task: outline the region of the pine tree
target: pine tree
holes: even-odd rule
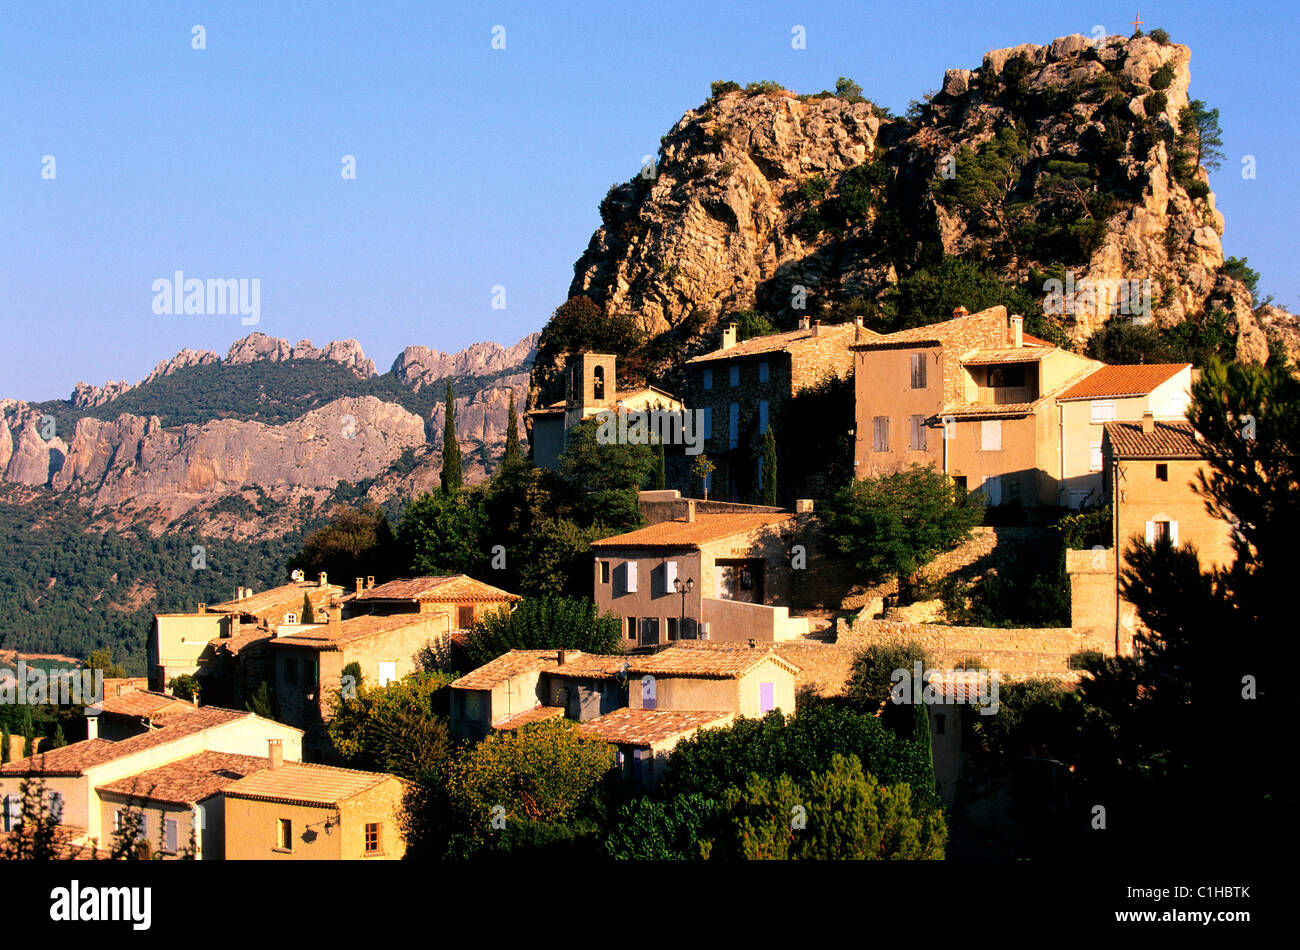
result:
[[[0,731],[0,764],[7,763],[11,760],[11,753],[12,735],[8,723],[5,723]]]
[[[661,441],[656,444],[655,455],[654,487],[657,491],[666,489],[666,460],[664,443]]]
[[[315,622],[314,609],[306,592],[303,596],[303,606],[301,611],[300,622],[305,624]]]
[[[448,379],[446,386],[446,404],[443,449],[443,466],[441,474],[441,486],[444,493],[457,494],[463,486],[460,448],[456,437],[454,400],[451,381]]]
[[[61,723],[56,725],[55,734],[51,743],[51,748],[60,748],[67,745],[66,739],[63,732]]]
[[[778,503],[777,462],[777,451],[773,427],[769,425],[764,437],[764,446],[762,460],[762,475],[761,480],[762,504],[775,507]]]
[[[522,453],[520,444],[516,414],[516,404],[514,391],[511,390],[509,398],[508,419],[505,450],[501,468],[503,470],[509,469],[522,463]]]

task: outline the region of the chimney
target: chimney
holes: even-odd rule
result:
[[[1153,434],[1155,421],[1153,412],[1149,410],[1143,412],[1141,419],[1141,429],[1144,434]]]
[[[1012,315],[1009,321],[1010,325],[1011,345],[1014,349],[1023,347],[1023,326],[1024,318],[1020,315]]]
[[[375,580],[374,576],[367,576],[365,580],[365,585],[366,589],[370,589],[374,588],[375,584]]]
[[[686,506],[685,521],[688,523],[694,523],[696,519],[696,499],[687,499]]]
[[[323,588],[327,586],[327,573],[323,571],[319,573],[318,580],[318,586]]]
[[[721,349],[725,350],[734,347],[737,341],[737,325],[734,321],[729,323],[723,328],[722,336]]]
[[[205,602],[201,602],[197,604],[197,608],[196,612],[199,614],[205,614],[207,606]]]
[[[814,499],[796,499],[795,506],[796,513],[805,514],[813,512],[814,508]]]
[[[280,769],[283,765],[283,757],[282,740],[278,738],[270,738],[268,741],[268,757],[270,761],[269,767],[272,771]]]
[[[358,596],[362,591],[364,582],[362,577],[356,577],[355,580],[355,592]]]
[[[810,328],[810,318],[806,316],[800,318],[798,322],[798,330],[806,330]]]
[[[855,315],[853,322],[856,327],[861,328],[864,326],[864,320],[862,314],[857,314],[859,315]]]
[[[98,715],[91,715],[88,713],[86,717],[87,727],[87,740],[98,739]]]
[[[953,310],[952,317],[957,318],[966,316],[970,312],[963,306],[959,305]]]
[[[816,337],[821,335],[821,320],[812,320],[812,335]]]
[[[557,651],[557,660],[559,665],[564,665],[566,661],[566,650],[562,648]]]

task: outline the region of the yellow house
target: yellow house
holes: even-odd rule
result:
[[[902,331],[855,343],[855,475],[860,478],[891,474],[914,464],[932,465],[971,491],[982,490],[989,505],[1052,506],[1060,502],[1063,448],[1055,398],[1102,366],[1023,333],[1023,317],[1007,315],[1005,307],[997,306],[971,315],[959,307],[952,320]]]
[[[584,723],[578,730],[581,735],[602,740],[616,747],[616,762],[625,777],[647,788],[653,788],[665,772],[668,758],[678,743],[695,735],[699,729],[726,726],[735,720],[735,714],[710,711],[651,710],[636,708],[623,708]]]
[[[646,656],[629,656],[629,707],[633,709],[654,709],[728,712],[752,718],[774,711],[789,714],[795,712],[795,678],[800,670],[772,649],[738,644],[714,645],[678,645]]]
[[[1057,398],[1062,436],[1061,487],[1060,503],[1074,509],[1101,502],[1104,486],[1103,444],[1105,423],[1118,421],[1139,422],[1148,410],[1158,420],[1184,421],[1190,401],[1192,364],[1167,364],[1106,365],[1066,390]]]
[[[269,767],[223,788],[226,860],[400,860],[406,849],[400,826],[404,782],[395,776],[320,765],[283,761],[272,745]]]
[[[477,740],[485,737],[490,729],[518,715],[535,709],[543,704],[544,685],[541,680],[542,672],[559,665],[558,650],[521,650],[515,649],[451,682],[450,730],[453,738]]]
[[[112,822],[105,824],[105,811],[98,789],[124,778],[206,751],[251,755],[265,752],[269,738],[280,739],[286,758],[301,760],[302,731],[243,711],[206,707],[173,719],[166,727],[117,742],[97,737],[97,719],[87,717],[91,738],[0,766],[0,795],[4,796],[6,829],[14,823],[21,806],[21,783],[28,777],[43,776],[52,809],[58,812],[61,824],[82,833],[87,838],[106,842],[114,832]],[[207,806],[196,802],[193,813],[201,831],[209,817]]]

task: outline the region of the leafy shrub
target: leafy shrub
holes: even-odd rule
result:
[[[1170,86],[1175,75],[1173,68],[1169,64],[1165,64],[1155,71],[1150,78],[1150,85],[1153,90],[1161,91],[1166,89]]]
[[[741,87],[738,83],[731,81],[716,81],[711,84],[711,98],[717,99],[731,92],[741,91]]]
[[[1162,46],[1167,45],[1170,41],[1169,33],[1163,29],[1158,28],[1150,31],[1149,37]]]
[[[1144,110],[1149,117],[1154,118],[1165,112],[1168,104],[1167,95],[1163,92],[1152,92],[1145,97],[1144,102]]]
[[[748,84],[744,87],[744,91],[747,95],[764,94],[771,94],[785,91],[785,87],[779,83],[774,81],[756,81]]]
[[[516,609],[489,612],[477,619],[469,632],[466,649],[467,659],[472,667],[481,666],[513,649],[574,649],[597,654],[615,654],[621,652],[622,640],[621,618],[611,613],[600,615],[593,600],[561,597],[531,597],[523,600]]]

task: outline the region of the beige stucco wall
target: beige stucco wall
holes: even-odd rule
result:
[[[174,676],[196,673],[202,660],[211,658],[210,641],[228,631],[233,619],[229,614],[206,612],[187,614],[156,614],[147,649],[150,688],[161,691]]]
[[[190,846],[192,828],[195,824],[193,811],[190,807],[152,801],[146,798],[126,796],[113,793],[100,794],[101,826],[107,833],[108,837],[100,842],[102,847],[110,847],[114,836],[114,812],[141,811],[147,820],[147,839],[153,855],[162,854],[163,859],[173,859]],[[162,823],[165,818],[177,821],[177,852],[161,852],[162,832]],[[207,843],[195,832],[195,846],[204,852],[195,857],[210,860],[222,858],[221,850],[214,854],[202,847]]]
[[[228,796],[224,798],[226,860],[397,860],[404,854],[405,845],[401,837],[398,819],[402,794],[401,782],[390,776],[386,781],[341,803],[336,811],[333,807],[258,801]],[[364,846],[365,824],[380,822],[381,852],[367,856]],[[285,818],[292,822],[293,847],[288,851],[278,848],[278,821]]]
[[[717,710],[749,717],[760,717],[760,683],[773,682],[775,707],[784,713],[793,713],[795,706],[795,684],[793,674],[769,658],[743,676],[723,679],[674,675],[654,677],[654,688],[657,710],[700,711]],[[646,689],[643,678],[632,677],[628,692],[628,707],[636,709],[643,708]]]
[[[1144,536],[1146,522],[1165,520],[1178,522],[1179,545],[1191,543],[1197,548],[1203,569],[1229,566],[1234,559],[1231,525],[1206,512],[1204,498],[1193,491],[1192,484],[1198,484],[1197,473],[1206,469],[1200,460],[1168,460],[1168,481],[1161,481],[1156,478],[1157,461],[1130,460],[1119,462],[1121,497],[1115,508],[1121,552],[1126,553],[1134,535]],[[1127,557],[1121,557],[1121,573],[1127,565]]]
[[[660,642],[667,642],[667,617],[681,617],[684,598],[669,586],[665,589],[663,568],[666,561],[676,561],[677,575],[683,582],[694,578],[693,589],[685,596],[685,617],[699,620],[701,613],[701,600],[705,585],[702,581],[701,552],[687,549],[669,551],[628,548],[598,550],[593,561],[593,589],[598,613],[613,612],[624,618],[622,634],[626,646],[634,645],[635,640],[629,637],[626,618],[654,617],[660,620]],[[637,590],[629,593],[624,590],[624,566],[630,562],[637,563]],[[601,562],[610,564],[610,579],[608,583],[601,582]]]

